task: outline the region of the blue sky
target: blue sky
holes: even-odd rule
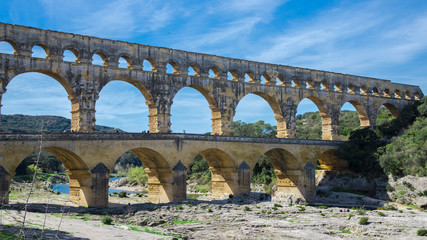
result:
[[[341,1],[325,0],[223,0],[215,1],[172,0],[168,1],[140,0],[70,0],[66,1],[54,0],[1,0],[0,5],[0,21],[4,22],[146,44],[244,59],[386,79],[396,82],[421,86],[422,91],[427,93],[427,0],[398,0]],[[2,102],[2,114],[58,115],[70,118],[70,105],[65,92],[56,81],[40,74],[27,74],[16,77],[10,84]],[[111,82],[101,93],[97,105],[97,124],[111,126],[134,132],[139,132],[148,128],[148,110],[141,94],[129,84],[121,82]],[[176,96],[172,110],[172,131],[177,132],[187,132],[202,133],[210,131],[211,115],[207,102],[196,90],[184,89]],[[259,97],[248,95],[238,105],[235,119],[250,122],[262,120],[275,125],[273,114],[267,103]],[[317,110],[309,100],[304,100],[298,109],[298,113]],[[6,50],[4,46],[0,44],[0,50]],[[352,109],[348,103],[344,108]]]

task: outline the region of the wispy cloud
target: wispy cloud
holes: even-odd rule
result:
[[[58,24],[71,31],[89,35],[119,39],[128,39],[149,31],[153,31],[159,28],[166,26],[173,17],[179,12],[173,1],[167,2],[162,2],[151,0],[146,1],[130,0],[89,1],[91,2],[77,0],[66,3],[50,0],[41,0],[45,7],[46,14],[52,19],[59,19]]]
[[[426,12],[420,12],[416,15],[408,16],[402,19],[399,11],[387,11],[388,1],[367,1],[357,4],[349,4],[321,13],[316,17],[296,25],[274,37],[265,48],[260,48],[259,53],[248,58],[264,61],[284,63],[285,64],[352,73],[364,72],[368,69],[377,68],[381,65],[403,63],[427,48],[427,21]]]

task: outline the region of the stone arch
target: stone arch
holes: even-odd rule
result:
[[[372,94],[375,96],[380,96],[380,92],[378,88],[377,87],[373,87],[372,90]]]
[[[335,125],[339,123],[337,118],[334,124],[330,111],[327,106],[323,100],[317,97],[313,96],[308,96],[304,98],[306,98],[313,102],[319,110],[322,122],[322,139],[325,140],[331,140],[335,137],[335,133],[334,132],[338,126]],[[298,103],[299,106],[299,103],[304,99],[300,99],[302,100]]]
[[[284,75],[280,74],[276,77],[279,79],[279,85],[282,86],[286,86],[290,85],[286,82],[286,79]]]
[[[65,148],[54,146],[49,146],[42,149],[50,153],[63,163],[66,168],[66,172],[69,178],[69,184],[70,192],[69,197],[70,201],[74,202],[81,206],[94,206],[97,204],[94,200],[94,197],[89,189],[91,189],[92,185],[92,177],[89,169],[85,162],[80,158],[77,154],[70,150]],[[21,162],[17,162],[13,169],[16,169]]]
[[[255,76],[253,72],[251,71],[247,71],[245,74],[245,82],[254,83],[255,81]],[[246,82],[246,75],[248,76],[248,80]]]
[[[212,177],[211,184],[212,182],[212,196],[215,198],[221,198],[228,197],[229,194],[240,194],[238,186],[238,179],[237,166],[228,154],[218,149],[214,148],[210,148],[202,151],[199,154],[204,158],[205,158],[209,166],[209,170],[211,171]]]
[[[132,57],[128,54],[119,54],[117,60],[118,62],[120,58],[123,58],[127,63],[127,68],[129,69],[133,69],[133,61]]]
[[[155,203],[163,203],[175,201],[173,186],[173,174],[170,166],[166,159],[158,152],[154,150],[147,148],[135,148],[128,151],[137,156],[142,162],[145,168],[146,173],[148,178],[147,182],[148,188],[148,201]]]
[[[143,62],[146,61],[150,63],[151,67],[151,69],[149,70],[144,69],[144,71],[148,71],[157,72],[157,66],[158,66],[156,61],[152,58],[145,58],[147,59],[143,60]]]
[[[71,119],[72,117],[71,125],[71,129],[75,131],[79,130],[78,119],[81,117],[79,112],[80,108],[79,101],[77,97],[76,93],[68,80],[59,73],[44,69],[32,68],[24,65],[15,71],[13,75],[11,74],[9,75],[9,79],[3,87],[6,89],[7,85],[17,76],[24,73],[29,73],[34,72],[43,74],[48,76],[54,79],[59,82],[68,94],[68,98],[71,103]],[[1,101],[0,104],[1,107]]]
[[[318,156],[317,160],[321,169],[323,170],[332,171],[339,170],[343,170],[347,169],[348,165],[348,163],[344,160],[338,158],[335,154],[337,150],[335,149],[330,149],[323,152]]]
[[[173,70],[172,74],[177,74],[181,73],[179,71],[179,66],[176,62],[172,61],[168,61],[166,65],[169,64],[172,66]]]
[[[229,70],[228,72],[231,74],[232,78],[231,80],[234,81],[239,81],[239,75],[237,71],[233,69]]]
[[[400,112],[399,108],[395,105],[391,103],[387,103],[389,102],[381,104],[383,105],[390,111],[393,116],[397,118],[398,117],[400,116]],[[378,112],[378,109],[377,110]]]
[[[329,88],[327,80],[323,79],[320,84],[321,90],[325,91],[329,91]]]
[[[50,50],[45,44],[39,43],[35,43],[37,44],[33,44],[33,46],[31,48],[33,51],[34,47],[39,47],[43,49],[46,54],[47,55],[43,58],[50,59]],[[32,52],[32,58],[34,53],[35,52]]]
[[[398,89],[397,88],[394,92],[394,98],[401,99],[402,98],[402,94],[400,90]]]
[[[301,86],[301,82],[299,78],[295,76],[291,78],[291,82],[292,86],[296,88],[300,88]]]
[[[309,77],[306,81],[308,85],[308,89],[316,89],[316,85],[315,81],[310,78]]]
[[[67,51],[67,50],[73,53],[75,57],[76,57],[75,62],[78,63],[80,62],[80,54],[78,50],[72,47],[67,47],[62,51],[62,55],[64,55],[65,51]]]
[[[277,131],[277,135],[275,135],[279,138],[284,138],[286,133],[286,121],[283,115],[283,113],[280,105],[277,100],[273,97],[263,92],[255,91],[251,92],[249,92],[245,95],[240,97],[237,102],[236,105],[236,110],[238,104],[245,96],[249,94],[253,94],[258,96],[262,98],[268,103],[272,110],[276,121]]]
[[[389,97],[390,99],[391,95],[390,91],[387,87],[385,90],[384,88],[384,97]]]
[[[92,65],[93,63],[93,59],[94,55],[97,55],[101,57],[102,61],[103,61],[102,66],[108,66],[108,58],[106,54],[99,50],[94,50],[96,51],[93,51],[91,55],[92,56],[91,60],[92,58]]]
[[[220,68],[216,65],[214,65],[210,67],[209,70],[212,70],[214,74],[214,77],[212,78],[216,79],[220,79],[221,77],[221,72]]]
[[[364,105],[359,102],[360,101],[354,100],[350,100],[346,102],[348,102],[355,108],[358,114],[360,123],[360,127],[362,128],[366,127],[370,127],[371,125],[369,117]],[[340,109],[342,108],[345,103],[343,103]]]
[[[188,68],[192,68],[194,72],[194,76],[199,77],[201,76],[201,73],[199,65],[195,63],[191,63],[193,64],[190,64]]]
[[[16,43],[14,43],[16,42],[10,39],[3,39],[1,40],[0,40],[1,42],[5,42],[9,44],[13,49],[13,54],[16,55],[18,54],[18,50],[17,50],[18,48]]]
[[[211,111],[212,117],[212,134],[216,134],[221,135],[222,130],[221,129],[221,112],[218,105],[218,102],[214,95],[207,89],[199,85],[193,85],[183,86],[183,87],[176,90],[171,97],[173,103],[173,100],[180,90],[184,88],[185,87],[189,87],[194,89],[200,93],[201,93],[208,103]]]
[[[308,193],[306,190],[306,178],[304,170],[302,165],[293,154],[287,150],[280,148],[269,149],[264,155],[269,159],[273,166],[277,181],[277,189],[274,194],[276,199],[283,197],[287,199],[292,199],[292,201],[299,199],[303,199],[310,200],[306,198]],[[314,194],[310,192],[311,195]]]
[[[116,81],[123,81],[128,83],[132,85],[138,89],[144,97],[149,111],[149,132],[154,133],[158,132],[158,120],[157,122],[158,110],[155,101],[155,100],[150,91],[143,83],[134,79],[121,77],[117,76],[119,77],[114,77],[104,83],[100,86],[99,92],[100,94],[102,90],[109,82]]]

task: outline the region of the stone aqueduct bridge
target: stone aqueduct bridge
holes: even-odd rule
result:
[[[67,134],[48,134],[43,136],[43,149],[55,155],[65,165],[70,181],[70,200],[84,206],[108,206],[108,177],[118,158],[128,150],[138,156],[143,163],[148,177],[148,199],[155,203],[186,200],[186,184],[187,168],[198,154],[202,155],[208,162],[212,176],[212,196],[218,198],[232,194],[242,194],[250,192],[250,181],[251,171],[261,156],[265,154],[274,166],[277,179],[278,193],[291,194],[302,199],[309,201],[315,197],[315,184],[314,167],[317,161],[326,168],[333,169],[339,169],[347,165],[332,156],[338,142],[334,141],[269,138],[257,138],[187,134],[148,134],[140,133],[136,134],[120,133],[106,134],[90,133],[71,133]],[[0,197],[4,197],[4,202],[8,202],[8,190],[10,181],[15,170],[21,161],[27,156],[40,148],[40,135],[2,133],[0,137]]]
[[[46,150],[51,152],[64,162],[69,171],[73,192],[70,197],[81,204],[93,206],[105,204],[104,182],[112,163],[118,157],[105,148],[111,147],[122,154],[124,149],[133,151],[144,163],[150,176],[150,199],[156,203],[181,199],[182,190],[172,190],[182,178],[182,169],[194,155],[181,153],[174,150],[187,137],[177,139],[177,135],[163,135],[170,133],[170,112],[174,97],[181,88],[190,87],[200,92],[208,102],[212,113],[212,135],[230,135],[232,123],[237,105],[242,98],[250,93],[258,95],[267,101],[272,109],[277,123],[277,138],[294,138],[296,130],[295,117],[298,104],[306,97],[314,102],[320,111],[322,120],[322,139],[327,140],[338,140],[338,122],[340,109],[344,103],[350,102],[358,112],[362,127],[375,126],[377,111],[384,104],[396,117],[405,105],[424,96],[419,87],[394,83],[384,80],[257,62],[111,40],[8,24],[0,23],[0,41],[7,41],[14,49],[14,54],[0,54],[0,103],[8,85],[17,75],[30,72],[42,73],[56,79],[67,91],[71,106],[72,130],[84,133],[94,133],[96,102],[101,91],[109,82],[116,80],[128,82],[138,88],[145,98],[149,109],[149,132],[158,134],[155,141],[144,139],[136,140],[132,137],[116,139],[96,134],[96,139],[87,134],[81,140],[78,135],[63,135],[47,140]],[[203,136],[208,141],[195,138],[183,142],[182,151],[191,145],[204,146],[200,151],[210,163],[214,178],[213,182],[215,194],[230,192],[235,193],[245,192],[246,178],[240,176],[245,174],[246,164],[253,168],[254,163],[251,157],[266,153],[274,164],[281,189],[298,189],[299,195],[309,199],[313,191],[303,190],[302,186],[310,188],[311,175],[304,174],[304,167],[311,168],[309,161],[334,162],[335,166],[343,165],[329,154],[332,142],[317,142],[313,144],[301,140],[283,139],[268,140],[264,143],[254,143],[247,139],[221,141],[228,138],[224,136],[213,136],[209,137]],[[3,194],[16,167],[23,158],[19,152],[35,151],[36,141],[30,136],[2,135],[0,183]],[[32,57],[33,46],[41,46],[46,52],[46,58]],[[70,50],[76,57],[75,63],[64,61],[64,50]],[[99,55],[103,60],[103,66],[92,65],[93,54]],[[119,58],[124,58],[128,64],[127,68],[119,68]],[[143,61],[149,61],[152,69],[143,69]],[[173,73],[167,73],[167,63],[173,67]],[[190,66],[195,71],[194,76],[188,76]],[[247,155],[256,146],[260,152]],[[214,76],[210,77],[209,70],[214,71]],[[249,80],[245,82],[245,75],[249,76]]]

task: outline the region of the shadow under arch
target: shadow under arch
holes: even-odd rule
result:
[[[45,75],[57,81],[65,90],[71,103],[71,131],[80,131],[84,132],[89,130],[85,129],[80,129],[79,123],[80,119],[80,105],[75,91],[68,80],[63,76],[59,73],[54,72],[49,70],[34,68],[28,68],[25,66],[21,66],[9,79],[3,87],[6,89],[7,85],[12,82],[14,78],[20,75],[30,73],[37,73]],[[1,99],[2,95],[0,93],[0,105],[1,103]]]
[[[310,202],[314,200],[315,196],[314,167],[314,165],[309,161],[305,166],[301,166],[300,161],[290,152],[281,148],[275,148],[268,151],[264,154],[270,161],[274,168],[274,172],[277,182],[277,189],[273,196],[277,199],[284,198],[288,201],[294,202],[302,200]]]
[[[258,96],[265,100],[269,105],[273,112],[276,122],[277,132],[276,137],[281,138],[285,138],[286,136],[286,121],[284,117],[283,118],[283,113],[281,108],[280,105],[275,98],[267,94],[262,92],[255,91],[253,92],[249,92],[237,100],[239,101],[236,106],[236,108],[243,98],[249,94],[253,94]]]
[[[398,117],[400,116],[400,112],[399,108],[394,105],[395,104],[390,103],[386,103],[388,102],[381,104],[380,107],[383,106],[387,108],[389,110],[393,117],[399,118]],[[379,109],[378,107],[377,111],[378,113],[378,109]]]
[[[317,97],[313,96],[308,96],[301,100],[298,104],[301,103],[302,100],[307,99],[311,101],[315,104],[319,111],[321,117],[322,125],[322,140],[331,140],[335,137],[333,133],[334,127],[332,123],[332,119],[328,109],[324,102],[324,101]]]
[[[146,103],[148,107],[149,115],[148,114],[149,119],[148,123],[149,127],[149,132],[152,133],[158,133],[159,131],[158,120],[158,112],[156,104],[154,98],[148,88],[142,83],[134,79],[130,78],[115,77],[111,80],[107,81],[101,85],[100,90],[99,88],[99,93],[101,93],[102,89],[106,86],[111,82],[118,81],[122,81],[130,84],[139,90],[145,99]]]
[[[236,195],[241,194],[242,189],[239,188],[238,181],[238,173],[234,162],[228,154],[218,149],[214,148],[210,148],[198,153],[207,161],[212,177],[211,181],[212,185],[212,197],[219,199],[226,197],[230,194]]]
[[[337,150],[335,149],[330,149],[321,153],[317,159],[320,169],[329,171],[344,170],[348,168],[348,164],[347,161],[338,158],[335,154]]]
[[[221,112],[218,106],[218,102],[214,95],[207,89],[199,85],[191,84],[193,85],[188,85],[181,88],[174,92],[172,96],[172,100],[175,99],[176,95],[183,89],[186,87],[191,88],[202,94],[208,103],[212,118],[212,135],[223,135],[224,133],[221,127],[222,125],[222,121]]]

